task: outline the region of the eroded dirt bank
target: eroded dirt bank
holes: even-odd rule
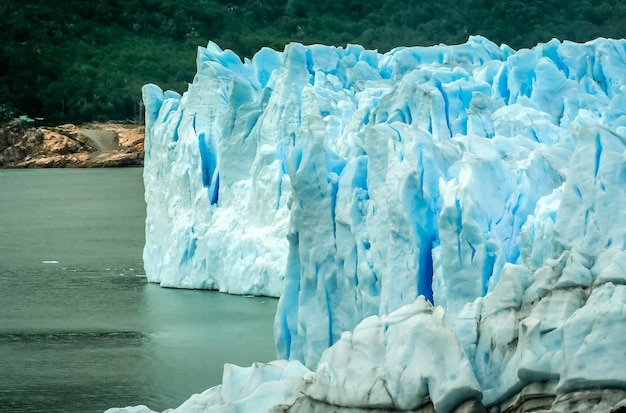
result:
[[[96,123],[80,125],[67,124],[54,127],[35,126],[16,118],[0,127],[0,168],[39,168],[62,167],[106,167],[139,166],[143,165],[144,146],[144,125],[113,123]]]

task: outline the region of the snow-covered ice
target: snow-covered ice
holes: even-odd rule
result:
[[[412,409],[432,403],[438,412],[449,412],[469,398],[490,406],[502,403],[533,383],[548,383],[557,396],[597,388],[626,389],[626,316],[626,114],[626,40],[599,39],[583,44],[554,41],[517,51],[474,36],[463,45],[399,48],[383,55],[352,44],[345,47],[288,45],[283,53],[265,49],[246,61],[212,43],[198,51],[198,73],[184,96],[148,84],[143,91],[146,108],[146,156],[144,174],[148,210],[144,256],[147,279],[170,287],[218,289],[229,293],[280,296],[274,331],[279,356],[310,367],[281,380],[285,363],[240,370],[228,366],[222,387],[192,398],[181,411],[249,411],[255,407],[292,403],[297,396],[337,406]]]

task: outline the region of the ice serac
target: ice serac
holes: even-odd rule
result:
[[[480,389],[470,363],[454,333],[443,326],[443,311],[441,307],[434,308],[421,297],[412,304],[406,305],[386,316],[371,316],[362,321],[352,332],[345,332],[338,341],[323,354],[310,386],[303,391],[306,396],[332,405],[367,408],[382,408],[404,410],[414,410],[431,403],[437,412],[448,413],[466,399],[480,399]]]
[[[281,295],[274,329],[279,356],[318,369],[295,384],[268,379],[284,410],[307,411],[378,408],[445,412],[487,408],[568,411],[591,397],[615,407],[626,389],[626,376],[614,366],[626,365],[625,344],[626,272],[626,135],[626,41],[599,39],[583,44],[554,41],[517,51],[474,36],[463,45],[396,49],[384,55],[355,45],[344,47],[288,45],[282,53],[263,48],[253,59],[243,61],[212,43],[199,49],[197,77],[182,97],[151,85],[144,87],[147,129],[145,179],[148,210],[144,259],[149,280],[173,287],[212,288],[233,293]],[[237,403],[253,394],[237,385],[230,400],[215,399],[215,405]]]
[[[526,241],[527,263],[505,264],[499,283],[487,295],[464,308],[457,322],[457,333],[471,359],[486,405],[502,403],[533,383],[551,383],[551,393],[559,398],[571,393],[601,388],[612,389],[626,389],[626,376],[613,366],[626,362],[626,356],[622,350],[626,328],[623,313],[626,303],[623,266],[626,246],[624,236],[617,236],[616,223],[626,222],[621,207],[626,195],[626,181],[623,173],[626,150],[626,139],[599,125],[584,126],[576,135],[576,145],[570,163],[568,176],[563,189],[556,192],[561,198],[557,206],[554,193],[544,198],[547,202],[538,202],[535,216],[544,218],[546,225],[538,226],[534,220],[529,220],[522,229]],[[536,248],[542,249],[539,255],[533,252]],[[543,257],[539,267],[537,257]],[[527,232],[539,231],[531,236]]]
[[[572,131],[549,114],[555,105],[543,98],[534,100],[531,68],[522,73],[508,61],[519,58],[506,47],[499,48],[482,38],[473,38],[462,46],[395,50],[379,59],[379,79],[363,81],[328,95],[329,83],[318,83],[319,73],[305,90],[308,102],[316,103],[325,123],[305,121],[291,156],[298,159],[297,168],[290,169],[293,203],[289,230],[290,248],[287,278],[277,317],[276,332],[280,354],[314,366],[325,348],[368,315],[389,313],[415,300],[418,295],[446,309],[445,319],[452,326],[463,305],[485,295],[497,282],[504,264],[520,259],[520,229],[540,198],[562,185],[573,146]],[[527,51],[539,65],[554,67],[544,76],[558,78],[559,68],[549,60],[534,56],[539,53]],[[565,85],[579,92],[580,84],[572,81]],[[346,125],[337,131],[336,125]]]
[[[170,287],[216,289],[229,293],[279,296],[285,269],[287,243],[285,237],[288,220],[287,199],[290,184],[276,145],[280,131],[268,129],[268,113],[283,101],[269,108],[267,100],[274,77],[270,76],[282,61],[281,54],[264,49],[245,65],[231,51],[222,51],[212,42],[207,48],[198,50],[198,72],[187,93],[181,97],[170,92],[163,93],[154,85],[145,85],[143,92],[146,109],[146,157],[144,169],[147,209],[144,261],[148,280]],[[288,116],[297,116],[287,109]]]

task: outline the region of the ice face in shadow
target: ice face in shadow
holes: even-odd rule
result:
[[[470,397],[489,406],[501,404],[535,382],[549,383],[553,396],[599,387],[626,389],[626,378],[609,365],[626,364],[621,349],[623,295],[624,243],[624,133],[626,129],[626,42],[600,39],[584,44],[554,41],[518,52],[473,36],[464,45],[396,49],[384,55],[353,45],[342,48],[291,44],[281,53],[266,49],[244,62],[213,44],[199,50],[197,77],[182,97],[152,85],[144,87],[147,132],[145,178],[148,211],[144,257],[149,280],[171,287],[212,288],[231,293],[281,295],[274,328],[279,357],[300,361],[317,373],[305,386],[311,401],[364,409],[374,396],[374,405],[414,409],[427,399],[439,411],[450,411]],[[431,352],[434,360],[445,350],[456,360],[454,378],[447,371],[434,374],[432,366],[408,350]],[[389,332],[369,327],[394,314],[409,314]],[[407,400],[401,390],[405,379],[418,388]],[[335,391],[327,384],[339,381],[352,392]],[[356,370],[370,381],[352,383]],[[411,364],[411,376],[395,370]],[[366,352],[354,348],[366,342]],[[394,329],[415,334],[393,334]]]

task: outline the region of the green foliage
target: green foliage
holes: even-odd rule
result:
[[[463,43],[470,34],[480,34],[497,43],[505,43],[515,48],[529,47],[554,38],[584,41],[600,36],[619,38],[625,35],[626,5],[616,0],[509,0],[386,0],[315,0],[66,0],[60,3],[37,0],[10,1],[0,0],[0,114],[21,113],[45,118],[50,122],[83,121],[138,118],[141,85],[152,82],[164,88],[184,92],[194,76],[196,48],[212,40],[224,48],[230,48],[243,57],[250,57],[263,46],[281,49],[291,41],[340,45],[355,43],[384,52],[398,46]]]

